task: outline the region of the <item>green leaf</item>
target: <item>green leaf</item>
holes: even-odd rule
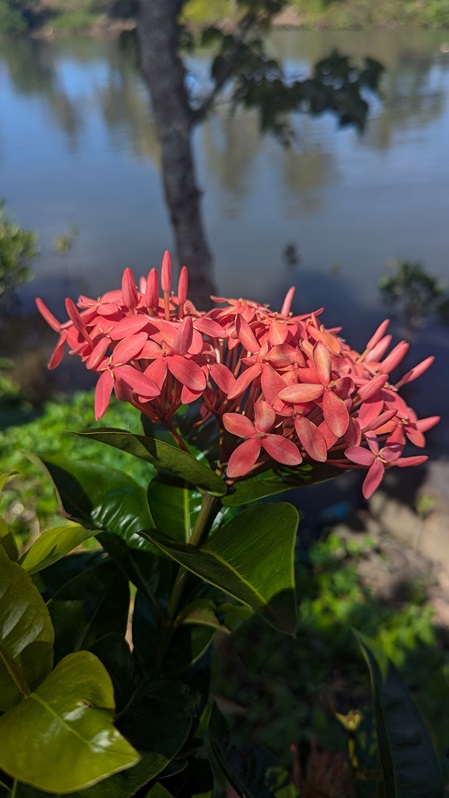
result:
[[[238,746],[232,742],[229,729],[222,715],[214,704],[209,727],[211,747],[214,755],[227,778],[238,794],[247,798],[298,798],[298,790],[291,782],[287,773],[273,754],[261,744],[254,746],[248,750],[243,751],[241,745]]]
[[[15,662],[30,690],[34,689],[51,670],[53,662],[53,645],[54,633],[49,613],[43,600],[28,574],[17,564],[11,561],[0,546],[0,643],[6,653],[7,657],[0,656],[0,711],[5,711],[21,700],[22,694],[5,661],[9,657]]]
[[[194,708],[184,685],[177,682],[166,682],[165,681],[144,684],[135,694],[133,699],[118,720],[117,725],[119,729],[139,752],[142,760],[131,769],[118,774],[109,779],[107,783],[107,798],[128,798],[133,795],[144,785],[148,783],[162,772],[178,753],[187,740],[191,727]],[[101,784],[82,794],[83,798],[106,798]]]
[[[141,487],[129,476],[117,470],[91,462],[75,461],[61,457],[45,455],[39,458],[51,476],[57,490],[62,510],[68,517],[87,527],[113,532],[121,537],[133,548],[147,548],[146,541],[138,533],[143,529],[152,528],[154,524],[148,506],[145,490]]]
[[[108,633],[116,633],[124,638],[126,632],[129,608],[129,584],[125,576],[111,560],[100,562],[72,579],[62,586],[48,603],[48,607],[55,630],[55,658],[59,660],[70,652],[89,648],[98,640]]]
[[[126,640],[119,633],[111,632],[96,640],[88,649],[102,662],[108,672],[113,684],[117,712],[121,712],[130,699],[135,686],[133,673],[134,665],[133,660],[129,646]]]
[[[189,454],[176,447],[156,439],[109,428],[99,428],[94,430],[85,432],[79,434],[102,442],[138,457],[151,463],[158,468],[167,470],[181,479],[185,480],[196,487],[217,496],[223,496],[227,491],[227,486],[223,481],[214,471],[204,464],[199,462]]]
[[[56,562],[79,546],[83,542],[95,534],[92,530],[88,530],[78,524],[76,525],[53,528],[44,532],[21,558],[20,563],[25,570],[31,574],[36,573],[51,565]]]
[[[173,798],[173,795],[158,781],[150,790],[146,795],[145,798]]]
[[[98,535],[97,539],[119,568],[125,573],[127,577],[137,588],[143,592],[150,601],[154,601],[153,595],[158,589],[165,566],[169,564],[167,560],[162,558],[160,549],[148,542],[148,550],[131,548],[122,538],[110,533],[103,532]]]
[[[6,552],[12,561],[17,561],[19,558],[19,554],[16,542],[14,536],[12,532],[6,523],[0,518],[0,544]]]
[[[234,492],[227,494],[222,500],[222,504],[227,507],[235,507],[250,503],[269,496],[285,492],[292,489],[297,489],[297,485],[289,486],[283,483],[279,477],[271,478],[255,478],[241,481],[236,483]]]
[[[17,475],[19,473],[16,471],[10,471],[8,472],[0,472],[0,491],[2,491],[4,486],[8,480]]]
[[[105,668],[93,654],[84,651],[69,655],[58,664],[55,669],[32,694],[0,718],[0,768],[14,778],[45,791],[67,794],[95,783],[109,775],[130,767],[139,760],[139,755],[113,726],[114,698],[112,683]]]
[[[394,665],[374,642],[362,634],[354,632],[368,666],[370,674],[372,695],[378,742],[378,749],[383,781],[383,798],[441,798],[444,791],[444,783],[440,766],[429,735],[418,710]]]
[[[176,624],[198,624],[208,626],[214,629],[228,633],[227,627],[222,624],[217,617],[217,609],[215,604],[212,600],[205,598],[199,598],[186,605],[178,615],[176,619]]]
[[[211,645],[216,629],[211,626],[195,624],[197,625],[182,625],[176,629],[169,643],[164,663],[164,672],[171,678],[178,676],[201,659]]]
[[[291,505],[278,503],[249,508],[225,524],[200,548],[185,544],[178,544],[152,530],[146,533],[152,541],[177,562],[205,581],[217,587],[262,614],[271,625],[283,632],[294,634],[297,620],[296,601],[294,587],[294,550],[298,519],[297,511]]]
[[[188,542],[194,524],[202,504],[202,494],[192,490],[187,482],[167,475],[162,475],[151,481],[148,490],[148,502],[157,529],[162,533],[175,540],[182,542]]]

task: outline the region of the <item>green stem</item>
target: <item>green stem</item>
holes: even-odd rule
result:
[[[14,779],[11,789],[10,794],[11,792],[11,798],[15,798],[17,787],[17,783],[18,785],[17,779]]]
[[[189,572],[184,567],[180,566],[170,594],[165,614],[160,625],[156,646],[156,653],[152,668],[153,677],[158,676],[162,668],[168,645],[175,628],[175,621],[182,595]],[[220,505],[220,500],[206,492],[203,496],[202,504],[190,537],[189,544],[195,547],[199,546],[208,532]]]

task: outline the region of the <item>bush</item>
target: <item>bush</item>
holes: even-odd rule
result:
[[[0,35],[13,37],[22,35],[27,32],[28,26],[26,21],[21,12],[17,7],[13,0],[0,0]]]
[[[32,274],[29,263],[38,255],[38,239],[36,233],[21,228],[8,217],[4,207],[4,203],[0,203],[0,305],[9,302],[19,286],[31,278]]]

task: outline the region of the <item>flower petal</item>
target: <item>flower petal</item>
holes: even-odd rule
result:
[[[357,464],[365,466],[371,466],[375,459],[375,455],[369,450],[364,447],[358,446],[353,446],[345,449],[345,454],[346,458]]]
[[[102,418],[106,411],[110,401],[114,383],[112,374],[109,370],[105,370],[101,375],[96,385],[94,406],[95,410],[95,417],[97,421]]]
[[[193,391],[203,391],[206,386],[206,376],[198,364],[193,361],[178,355],[174,355],[167,358],[167,365],[169,370],[178,381]]]
[[[323,398],[323,412],[324,418],[332,432],[339,437],[344,436],[349,424],[349,415],[348,410],[343,400],[332,390],[325,390]]]
[[[328,348],[320,341],[314,346],[313,359],[319,378],[323,385],[328,385],[331,377],[331,355]]]
[[[260,439],[256,438],[251,438],[238,446],[231,455],[227,468],[227,477],[234,478],[247,474],[255,464],[260,453],[261,445]]]
[[[113,351],[112,359],[114,365],[121,365],[130,361],[139,355],[148,339],[147,333],[141,332],[123,339],[116,345]]]
[[[254,425],[258,432],[267,432],[273,427],[276,416],[275,412],[269,404],[263,400],[258,400],[254,406],[254,412],[255,416]]]
[[[253,438],[256,434],[256,430],[254,424],[244,415],[237,413],[225,413],[222,418],[225,429],[232,434],[244,438]]]
[[[285,438],[281,435],[267,434],[261,440],[262,446],[271,458],[284,465],[293,466],[299,465],[302,461],[302,457],[296,445],[290,440]]]
[[[374,492],[379,487],[384,475],[385,469],[382,463],[376,459],[372,464],[364,480],[362,487],[362,493],[365,499],[369,499]]]
[[[279,398],[283,401],[298,404],[304,404],[317,399],[322,395],[325,390],[323,386],[324,385],[304,383],[297,383],[299,384],[289,386],[280,391]]]
[[[319,429],[308,419],[303,416],[298,416],[295,420],[295,428],[301,444],[309,456],[313,459],[320,462],[325,462],[327,458],[327,448],[325,439]]]

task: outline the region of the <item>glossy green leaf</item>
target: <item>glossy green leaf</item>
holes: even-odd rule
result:
[[[237,482],[233,489],[221,500],[224,506],[235,507],[256,501],[262,498],[300,488],[307,485],[316,484],[329,480],[342,473],[340,469],[333,467],[327,463],[319,463],[312,465],[308,463],[295,468],[281,467],[275,471],[270,471]]]
[[[61,508],[65,515],[84,526],[108,531],[120,535],[132,548],[146,548],[146,541],[138,534],[140,530],[150,528],[154,525],[148,506],[145,490],[141,487],[129,476],[120,471],[91,462],[75,461],[55,456],[42,456],[40,459],[49,473],[55,485],[59,497]]]
[[[133,699],[117,721],[117,727],[140,753],[141,761],[131,769],[118,774],[109,779],[107,783],[107,795],[105,796],[103,785],[99,784],[82,794],[83,798],[128,798],[133,795],[143,786],[158,776],[170,763],[185,743],[189,734],[195,709],[185,687],[177,682],[166,682],[165,681],[144,684],[135,694]]]
[[[99,639],[110,633],[116,633],[124,638],[126,632],[129,608],[129,584],[125,576],[111,560],[102,561],[78,575],[62,586],[48,603],[48,607],[55,630],[55,657],[58,661],[72,651],[89,648]]]
[[[106,428],[100,428],[85,432],[79,434],[113,446],[151,463],[157,467],[168,471],[198,488],[217,496],[223,496],[227,491],[227,486],[219,476],[210,468],[204,464],[199,462],[189,454],[174,446],[153,438],[134,434],[124,431]]]
[[[0,544],[6,552],[8,554],[9,558],[16,562],[19,558],[19,554],[17,545],[14,536],[12,532],[6,523],[0,518]]]
[[[429,735],[418,710],[393,663],[389,660],[375,642],[357,632],[356,636],[369,669],[377,735],[379,756],[383,781],[383,798],[441,798],[444,791],[444,783],[440,766]]]
[[[135,688],[134,677],[134,665],[132,655],[127,641],[118,633],[114,632],[110,632],[95,641],[88,649],[102,662],[108,672],[113,684],[117,712],[121,712],[130,699]]]
[[[205,598],[198,598],[188,604],[181,610],[176,619],[176,624],[198,624],[207,626],[226,633],[230,631],[220,621],[217,616],[217,609],[215,604],[212,600]]]
[[[93,654],[85,651],[72,654],[63,659],[32,694],[0,718],[0,768],[14,778],[45,791],[67,793],[89,786],[109,775],[130,767],[139,760],[139,755],[113,725],[114,699],[112,683],[105,668]]]
[[[236,507],[250,503],[269,496],[285,492],[292,489],[297,489],[298,485],[289,486],[284,484],[281,479],[277,477],[271,478],[255,478],[238,482],[235,486],[234,490],[222,498],[223,505],[227,507]]]
[[[187,544],[178,544],[152,530],[147,533],[152,541],[176,561],[205,581],[217,587],[262,614],[269,623],[281,631],[293,634],[296,628],[297,618],[296,601],[294,587],[294,550],[298,520],[297,511],[291,505],[278,503],[249,508],[225,524],[199,549]]]
[[[215,627],[204,625],[182,625],[176,629],[170,641],[165,658],[164,665],[164,673],[171,678],[179,676],[194,664],[200,660],[210,647],[216,631]]]
[[[148,501],[156,528],[163,534],[175,540],[182,542],[188,542],[194,524],[202,504],[202,494],[197,491],[192,490],[188,482],[166,475],[162,475],[151,481],[148,491]]]
[[[136,549],[131,547],[121,538],[111,533],[103,532],[98,535],[97,539],[117,565],[134,585],[145,594],[150,601],[154,601],[153,595],[158,589],[166,562],[162,560],[160,549],[148,542],[148,549]]]
[[[74,525],[54,528],[44,532],[21,558],[20,563],[25,570],[32,574],[36,573],[53,564],[72,551],[95,534],[92,530],[88,530],[78,524]]]
[[[232,742],[231,735],[223,716],[214,704],[209,727],[210,743],[214,755],[225,775],[239,796],[246,798],[298,798],[298,790],[291,782],[287,773],[273,754],[262,745],[255,745],[243,752],[241,745],[237,745]]]
[[[6,654],[16,663],[30,690],[34,689],[47,675],[51,670],[53,662],[53,647],[54,633],[48,609],[30,577],[19,565],[11,561],[4,550],[0,546],[0,643]],[[11,674],[8,666],[0,652],[0,711],[7,710],[22,699],[22,694]]]

